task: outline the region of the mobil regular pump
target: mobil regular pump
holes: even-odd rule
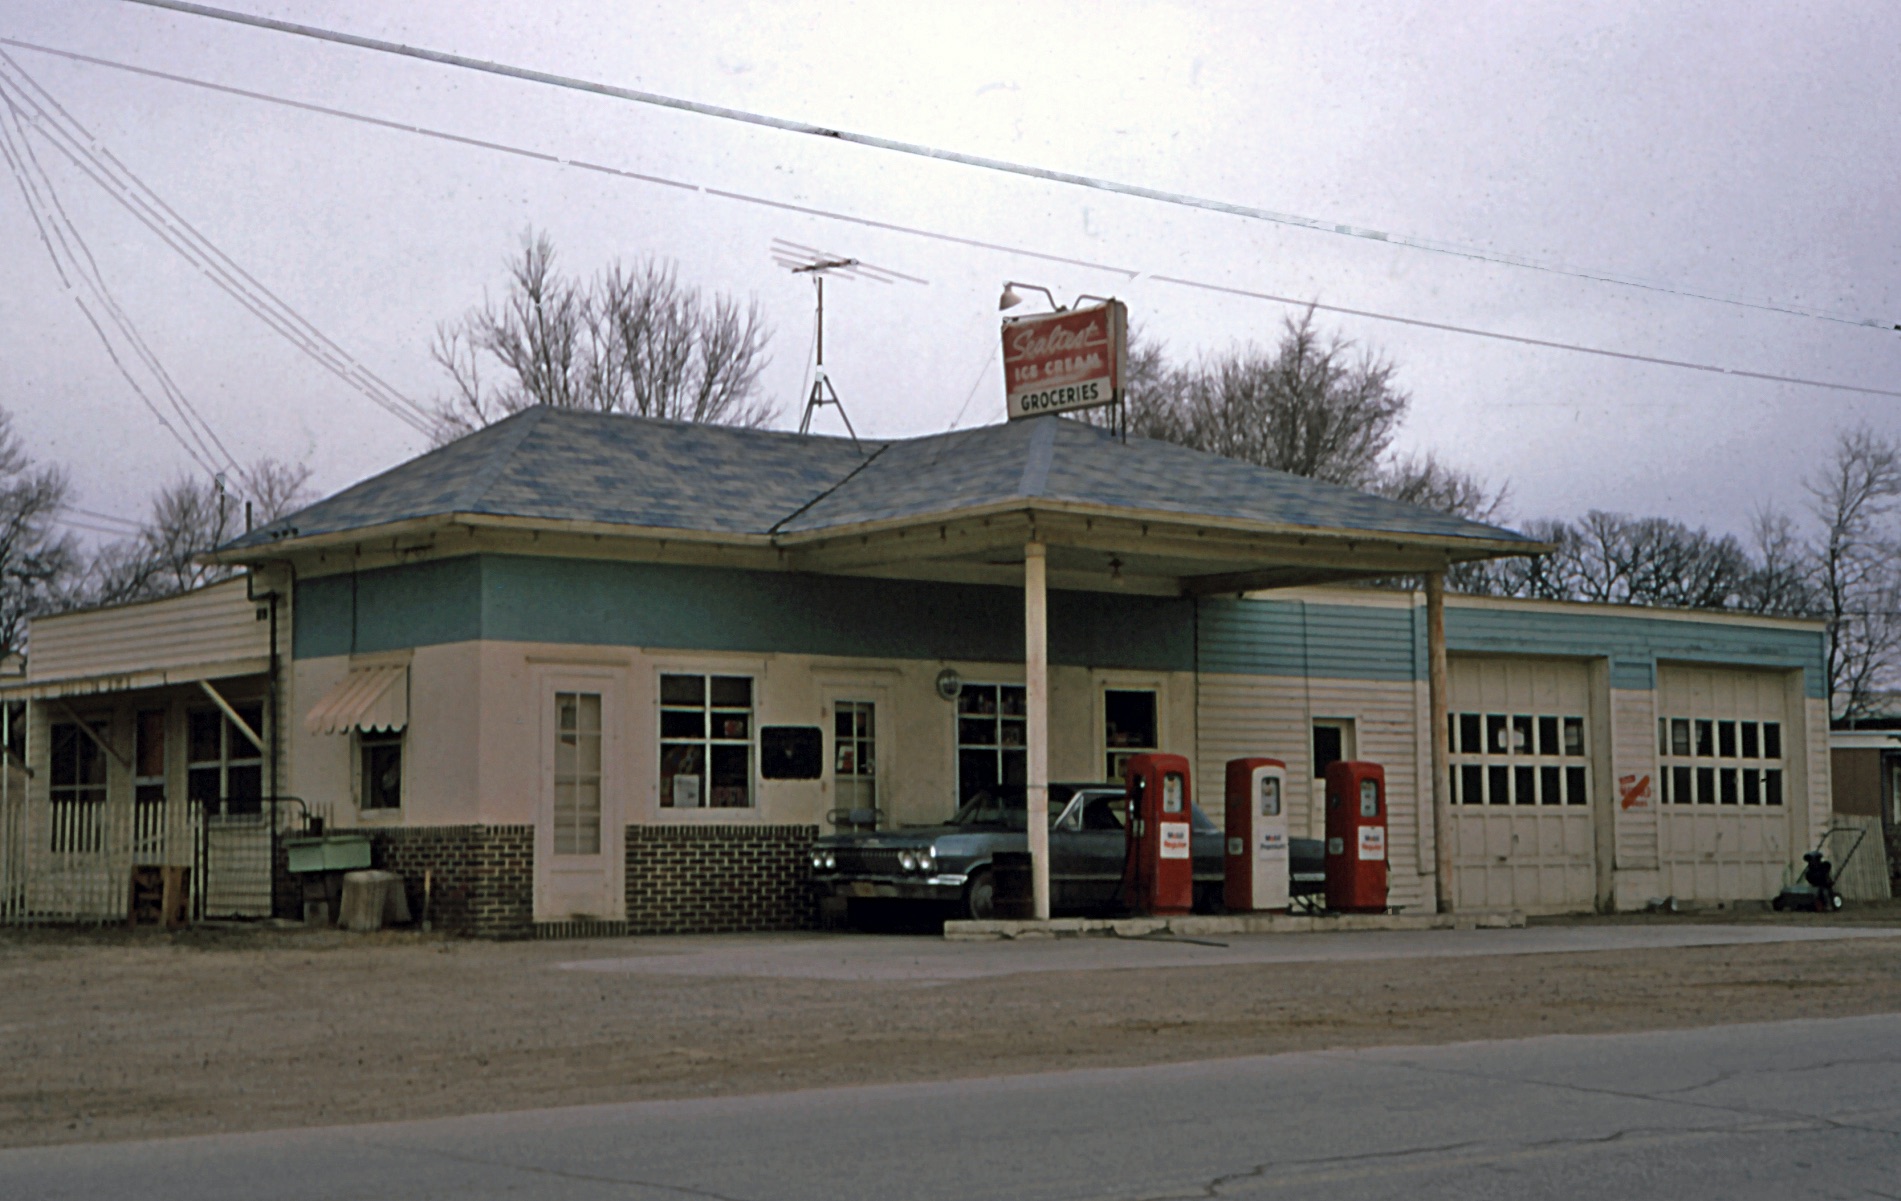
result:
[[[1336,761],[1328,766],[1326,777],[1326,893],[1328,908],[1341,912],[1379,913],[1387,908],[1387,811],[1384,772],[1380,764],[1361,761]]]
[[[1224,903],[1231,912],[1285,911],[1289,904],[1289,831],[1285,804],[1286,766],[1282,760],[1256,757],[1232,759],[1226,764],[1225,875]]]
[[[1158,754],[1134,755],[1127,763],[1125,781],[1128,809],[1123,895],[1130,910],[1136,914],[1183,915],[1193,912],[1192,801],[1188,760],[1180,755]]]

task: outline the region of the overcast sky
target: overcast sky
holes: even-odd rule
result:
[[[915,4],[225,2],[243,11],[822,125],[1657,282],[1672,288],[1901,323],[1900,6],[1892,4]],[[110,0],[0,0],[0,36],[669,180],[1100,265],[1064,264],[649,183],[233,96],[10,46],[5,50],[158,194],[313,323],[409,396],[428,403],[444,385],[427,352],[433,330],[500,286],[505,261],[528,224],[548,231],[569,269],[652,254],[677,261],[685,279],[758,301],[776,331],[765,383],[784,427],[796,426],[810,362],[812,289],[772,264],[773,238],[811,244],[930,281],[828,288],[827,367],[861,435],[909,435],[1002,420],[995,299],[1006,278],[1125,298],[1137,325],[1179,357],[1276,336],[1287,308],[1156,280],[1167,276],[1539,339],[1901,391],[1901,333],[1773,313],[1023,179],[394,57]],[[1323,324],[1394,358],[1414,408],[1401,440],[1509,487],[1514,519],[1609,508],[1741,531],[1764,502],[1793,509],[1837,430],[1862,422],[1901,435],[1901,400],[1639,364],[1362,318],[1323,315]],[[269,331],[42,143],[41,159],[125,312],[236,457],[306,461],[327,493],[422,451],[427,443]],[[35,456],[68,465],[81,507],[136,517],[153,488],[194,468],[127,386],[58,280],[14,181],[0,178],[0,395]]]

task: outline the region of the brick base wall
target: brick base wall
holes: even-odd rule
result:
[[[819,830],[816,826],[781,825],[669,825],[626,828],[626,885],[628,933],[639,934],[742,932],[817,928],[816,907],[808,885],[811,849]]]
[[[533,935],[534,838],[532,825],[465,825],[437,827],[394,827],[370,829],[375,867],[402,874],[411,914],[420,922],[424,915],[424,871],[432,873],[428,915],[434,930],[477,937],[524,938]]]

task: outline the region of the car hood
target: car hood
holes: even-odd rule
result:
[[[819,836],[814,842],[818,848],[846,846],[874,849],[913,849],[932,846],[936,841],[947,836],[966,835],[977,833],[1000,835],[1012,833],[1001,829],[945,824],[925,827],[908,827],[895,830],[883,830],[872,832],[842,832]]]

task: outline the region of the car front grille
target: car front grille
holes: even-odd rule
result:
[[[841,847],[836,850],[837,868],[838,873],[872,875],[897,875],[904,874],[899,862],[899,851],[895,849],[855,847]]]

